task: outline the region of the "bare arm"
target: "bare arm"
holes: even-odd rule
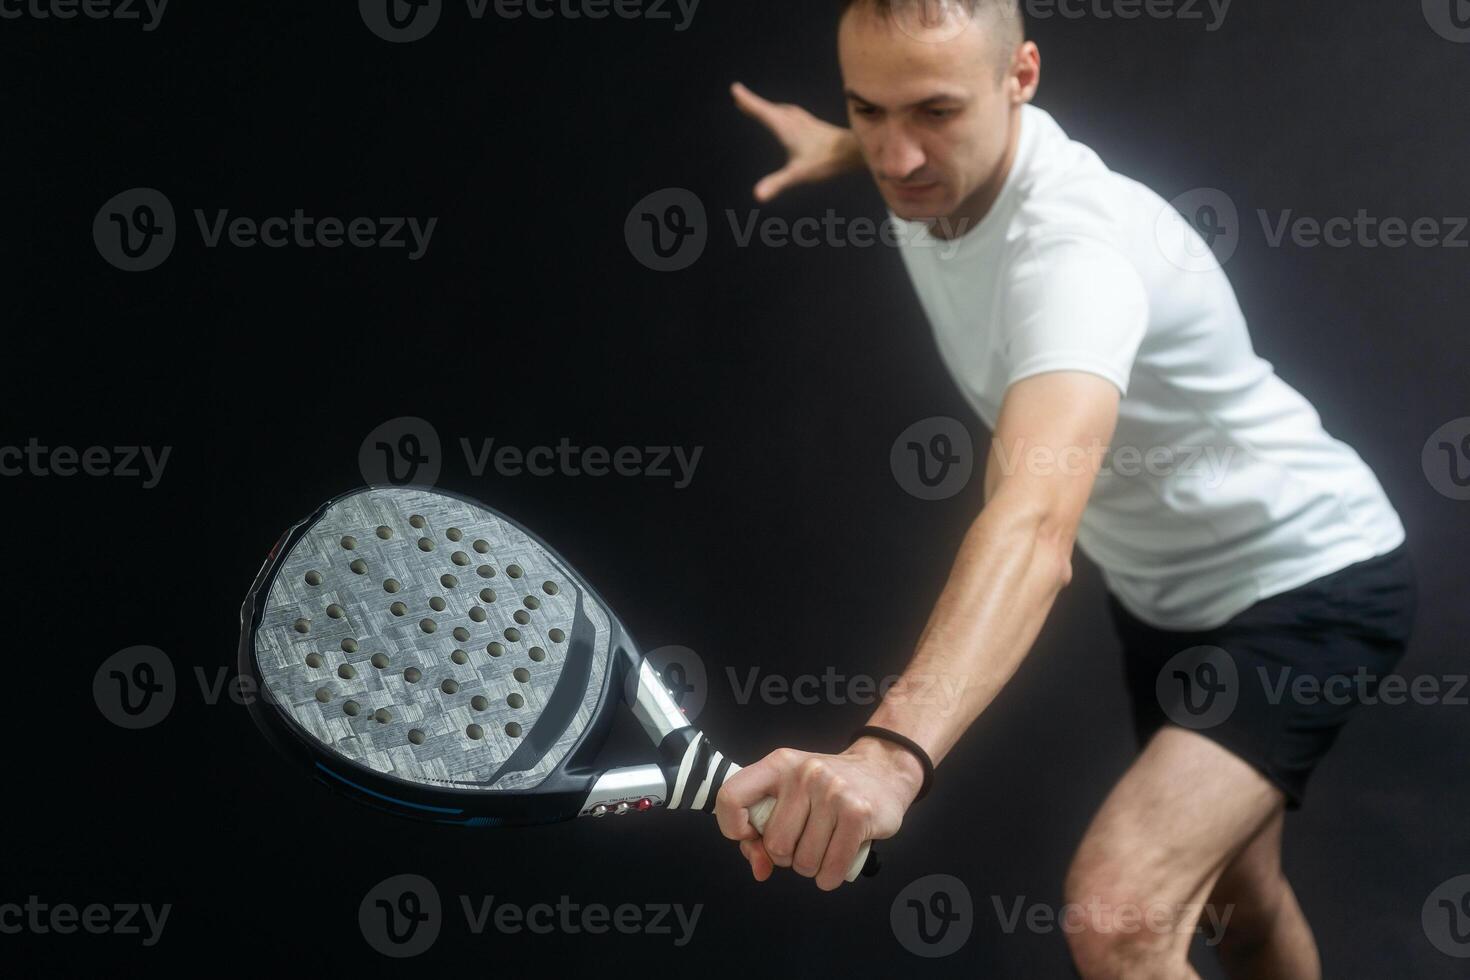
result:
[[[1111,383],[1089,373],[1057,372],[1026,379],[1008,390],[991,446],[986,472],[985,507],[969,530],[908,669],[886,695],[869,723],[901,732],[921,744],[938,766],[965,730],[993,700],[1029,652],[1058,594],[1071,580],[1071,556],[1076,531],[1116,424],[1120,394]],[[836,888],[862,840],[892,837],[919,789],[920,764],[903,748],[866,737],[835,757],[781,749],[727,781],[715,808],[723,833],[739,841],[757,879],[769,876],[772,866],[790,866],[825,889]],[[750,827],[745,809],[767,794],[779,800],[762,839]]]

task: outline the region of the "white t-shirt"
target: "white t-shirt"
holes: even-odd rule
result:
[[[1259,600],[1392,550],[1405,540],[1404,528],[1375,476],[1353,449],[1325,432],[1313,406],[1255,353],[1232,287],[1208,247],[1165,201],[1143,185],[1110,171],[1088,147],[1070,140],[1048,113],[1024,106],[1018,155],[992,212],[963,236],[948,241],[932,236],[923,223],[901,222],[900,250],[950,372],[975,410],[993,431],[1007,386],[1032,375],[1064,369],[1094,373],[1114,383],[1123,395],[1115,438],[1078,529],[1077,545],[1100,567],[1110,590],[1132,614],[1160,628],[1188,630],[1218,626]]]

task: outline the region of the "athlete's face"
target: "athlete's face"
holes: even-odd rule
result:
[[[940,219],[975,221],[974,202],[995,186],[1009,149],[1016,109],[1034,93],[1038,61],[1034,44],[1025,43],[1018,52],[999,43],[989,18],[951,20],[926,29],[899,14],[881,16],[868,4],[859,4],[845,13],[839,28],[839,53],[851,124],[869,167],[889,208],[902,219],[913,220]]]

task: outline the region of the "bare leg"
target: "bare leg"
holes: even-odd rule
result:
[[[1224,871],[1215,885],[1205,917],[1207,941],[1217,943],[1221,962],[1231,980],[1321,980],[1321,966],[1313,934],[1283,873],[1280,860],[1284,810],[1280,810]],[[1223,938],[1214,929],[1223,925]]]
[[[1198,976],[1187,961],[1191,944],[1206,904],[1222,874],[1284,805],[1283,795],[1252,766],[1200,734],[1169,725],[1156,734],[1109,795],[1085,835],[1067,876],[1066,893],[1069,911],[1065,925],[1075,964],[1085,980],[1189,980]]]

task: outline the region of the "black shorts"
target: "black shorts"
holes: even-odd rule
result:
[[[1140,621],[1109,594],[1109,606],[1122,644],[1135,730],[1141,747],[1166,723],[1199,731],[1255,767],[1286,794],[1288,809],[1299,809],[1310,774],[1332,745],[1354,707],[1377,692],[1378,684],[1401,660],[1413,625],[1417,600],[1416,575],[1405,545],[1394,551],[1345,568],[1290,591],[1263,599],[1219,627],[1201,631],[1166,631]]]

